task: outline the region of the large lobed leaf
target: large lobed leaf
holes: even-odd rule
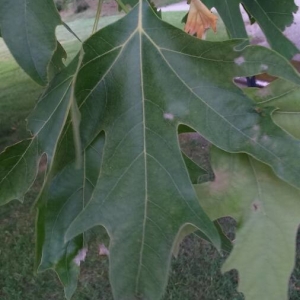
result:
[[[237,268],[239,275],[239,281],[238,290],[244,294],[246,300],[264,299],[269,300],[288,300],[288,281],[294,266],[295,251],[296,247],[295,242],[300,219],[300,191],[278,179],[269,167],[257,161],[245,154],[230,154],[214,148],[212,152],[212,164],[216,177],[213,182],[195,186],[201,205],[212,219],[228,216],[235,218],[237,222],[237,230],[233,250],[221,269],[225,272]]]
[[[16,60],[29,76],[39,84],[45,86],[48,82],[48,66],[51,61],[55,51],[56,60],[62,64],[62,59],[65,58],[65,52],[60,50],[62,47],[57,41],[55,35],[56,26],[62,24],[60,16],[56,9],[53,0],[0,0],[0,20],[1,34],[5,42]]]
[[[262,0],[202,0],[209,7],[215,7],[223,20],[229,33],[232,38],[248,38],[243,19],[240,10],[240,6],[241,2],[245,6],[247,10],[255,19],[260,26],[272,48],[287,58],[290,59],[300,51],[283,33],[283,30],[293,22],[293,15],[297,10],[294,0],[287,0],[283,1],[271,0],[268,1]]]
[[[209,221],[195,201],[195,195],[177,142],[177,126],[184,123],[198,131],[207,139],[219,147],[231,152],[246,152],[272,166],[278,176],[298,187],[300,176],[299,155],[300,143],[272,122],[271,116],[272,110],[257,107],[256,103],[248,98],[232,82],[233,77],[253,75],[266,70],[271,74],[282,76],[299,85],[299,76],[286,60],[272,51],[261,47],[248,47],[241,51],[234,50],[242,41],[214,43],[200,41],[159,20],[147,3],[141,2],[124,18],[100,31],[84,43],[84,58],[76,79],[75,92],[81,114],[83,127],[88,128],[89,132],[81,131],[84,145],[103,129],[106,137],[102,165],[96,187],[89,203],[72,224],[66,235],[68,240],[96,225],[104,225],[110,236],[110,277],[115,299],[160,299],[166,283],[171,252],[175,238],[185,224],[193,223],[217,244],[216,233]]]
[[[193,224],[218,246],[220,242],[217,231],[199,205],[197,196],[191,182],[177,139],[178,126],[183,123],[193,128],[217,146],[230,152],[246,152],[272,166],[277,175],[293,185],[299,187],[300,172],[299,159],[299,142],[272,122],[272,109],[261,107],[244,95],[242,91],[233,84],[232,77],[253,75],[267,70],[271,74],[284,77],[296,85],[300,84],[299,76],[286,60],[272,51],[261,47],[248,47],[241,51],[235,49],[242,41],[231,41],[216,43],[200,41],[161,21],[146,2],[141,2],[124,18],[100,31],[84,43],[85,55],[76,79],[75,92],[81,114],[81,124],[80,129],[85,158],[96,155],[95,163],[84,164],[83,170],[76,170],[72,131],[69,122],[61,135],[69,111],[72,79],[77,62],[57,76],[34,112],[29,124],[35,135],[23,148],[32,142],[39,146],[38,150],[28,157],[36,163],[42,152],[48,153],[53,164],[39,200],[38,233],[37,241],[39,269],[54,268],[65,285],[66,295],[70,297],[76,286],[78,268],[74,263],[74,258],[83,245],[82,233],[95,225],[104,225],[110,236],[110,276],[114,297],[118,299],[160,299],[167,281],[170,258],[176,239],[188,224]],[[14,146],[5,151],[0,157],[5,162],[0,172],[0,181],[5,182],[12,174],[10,170],[20,170],[15,174],[28,181],[15,186],[16,193],[12,196],[8,186],[0,186],[3,203],[25,193],[35,176],[32,172],[26,177],[27,169],[19,163],[20,150]],[[93,147],[102,131],[106,134],[104,148],[95,152]],[[79,201],[85,194],[87,179],[93,177],[92,182],[84,201]],[[193,167],[192,179],[197,181],[197,168]],[[83,212],[72,222],[75,217],[84,207]],[[65,234],[69,242],[64,243]],[[36,171],[36,165],[30,168]]]

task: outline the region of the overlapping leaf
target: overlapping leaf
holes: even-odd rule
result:
[[[256,89],[250,88],[244,90],[246,94],[260,105],[265,107],[270,106],[276,107],[278,109],[273,113],[272,117],[275,123],[277,124],[296,138],[300,140],[300,89],[299,85],[294,84],[290,82],[285,81],[281,79],[277,79],[266,87],[261,89]]]
[[[57,146],[57,142],[67,117],[70,105],[70,94],[73,75],[76,70],[78,59],[74,59],[73,63],[55,78],[51,83],[48,89],[44,92],[35,109],[29,118],[28,123],[29,128],[33,134],[32,139],[26,140],[10,147],[6,148],[4,152],[0,154],[0,205],[4,204],[14,199],[23,200],[24,195],[33,183],[37,173],[39,160],[43,153],[47,154],[48,164],[52,161],[53,155]]]
[[[46,85],[48,81],[48,66],[54,53],[58,47],[55,35],[55,28],[62,23],[60,16],[55,7],[53,0],[13,0],[1,0],[0,5],[0,24],[2,37],[16,60],[29,76],[40,85]],[[64,53],[60,53],[60,61],[63,57]]]
[[[213,220],[225,216],[231,216],[237,220],[237,230],[233,250],[223,267],[223,272],[232,269],[237,269],[239,274],[239,291],[244,293],[246,300],[264,299],[269,300],[288,300],[288,281],[294,265],[296,233],[300,222],[300,192],[277,178],[269,167],[257,161],[245,154],[229,154],[215,148],[212,152],[212,164],[216,177],[213,182],[197,185],[196,189],[201,205]]]
[[[65,50],[59,42],[57,42],[57,47],[52,57],[48,67],[48,74],[49,80],[52,80],[56,74],[57,74],[62,71],[65,67],[63,60],[67,58],[67,54]]]
[[[202,0],[209,7],[215,7],[223,20],[229,33],[232,38],[248,38],[247,34],[241,14],[239,6],[241,2],[245,6],[247,10],[255,19],[263,31],[271,47],[279,53],[289,59],[291,59],[295,54],[299,53],[299,49],[287,38],[286,38],[282,32],[285,28],[287,26],[291,25],[293,21],[293,13],[297,12],[297,7],[294,2],[294,0],[278,1],[274,0],[270,1],[258,0]]]
[[[101,224],[106,228],[111,238],[110,253],[110,276],[115,299],[160,299],[166,283],[171,252],[176,235],[185,224],[192,223],[202,230],[211,239],[217,243],[216,232],[198,204],[177,142],[177,128],[180,123],[184,123],[200,132],[206,138],[219,147],[231,152],[246,152],[272,166],[278,176],[299,188],[300,168],[298,163],[300,154],[300,143],[272,122],[270,109],[258,108],[256,104],[244,95],[232,82],[232,77],[253,75],[266,70],[271,74],[282,76],[299,85],[299,76],[287,61],[270,50],[259,47],[248,47],[241,51],[235,50],[241,41],[214,43],[200,41],[159,20],[147,3],[141,2],[124,18],[100,31],[84,43],[85,55],[76,80],[75,92],[82,118],[82,126],[89,129],[82,136],[84,144],[103,129],[106,136],[102,166],[94,193],[86,208],[74,221],[67,233],[68,240],[92,227]]]
[[[162,296],[167,279],[171,253],[179,233],[189,224],[193,224],[218,246],[220,242],[217,230],[199,205],[191,180],[198,181],[197,173],[193,172],[190,179],[184,159],[178,146],[177,132],[178,126],[183,123],[193,128],[217,146],[230,152],[245,152],[270,165],[277,175],[292,185],[300,187],[300,143],[272,122],[272,109],[256,103],[245,96],[241,90],[232,83],[233,76],[248,76],[267,71],[271,74],[284,77],[296,85],[300,84],[299,76],[286,60],[272,51],[259,47],[248,47],[241,51],[236,50],[241,41],[214,43],[200,41],[161,21],[146,2],[141,2],[124,18],[97,33],[84,44],[85,55],[76,81],[75,92],[82,117],[80,128],[85,160],[84,169],[76,170],[74,166],[74,148],[69,123],[60,138],[68,114],[72,76],[76,70],[77,61],[56,77],[42,98],[30,119],[29,125],[34,134],[32,139],[13,146],[0,155],[0,204],[15,198],[21,198],[34,180],[40,155],[46,151],[51,162],[56,151],[55,160],[38,204],[39,209],[38,226],[38,258],[41,270],[51,268],[56,270],[64,284],[68,298],[74,292],[79,269],[73,259],[82,247],[82,233],[95,225],[104,225],[110,236],[110,277],[115,299],[158,299]],[[89,199],[93,191],[92,198],[82,213],[71,223],[84,206],[82,198]],[[101,162],[103,143],[96,139],[101,131],[105,131],[105,143]],[[64,243],[63,237],[70,224],[66,237],[70,242]],[[96,152],[92,140],[100,147]],[[88,186],[88,178],[92,178],[92,185]],[[279,183],[289,186],[273,176]]]
[[[276,178],[270,169],[246,155],[225,153],[215,148],[212,152],[212,162],[216,178],[214,182],[196,186],[201,204],[212,219],[216,219],[225,216],[232,216],[237,220],[238,226],[234,249],[223,268],[224,272],[235,267],[239,271],[240,279],[239,290],[245,294],[247,300],[262,299],[287,299],[288,289],[287,283],[293,267],[296,247],[295,240],[298,226],[300,222],[299,207],[300,192]],[[273,106],[277,108],[272,117],[275,122],[296,138],[300,138],[300,94],[298,85],[279,79],[262,89],[251,88],[245,89],[246,94],[262,106]],[[257,274],[263,274],[259,281],[257,281]]]
[[[87,148],[84,152],[84,166],[80,169],[76,168],[74,160],[59,171],[54,166],[49,177],[53,180],[44,189],[38,204],[37,233],[37,261],[39,265],[38,271],[43,271],[47,269],[52,268],[56,271],[65,288],[66,299],[70,299],[76,288],[80,261],[84,259],[84,246],[83,235],[78,236],[65,244],[64,236],[67,229],[76,216],[80,213],[90,198],[92,192],[97,180],[101,164],[104,135],[100,134]],[[56,156],[65,156],[65,145],[62,145]]]

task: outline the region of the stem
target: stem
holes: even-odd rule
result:
[[[129,10],[124,4],[122,1],[123,0],[116,0],[116,1],[118,4],[126,14],[130,11]]]
[[[99,21],[102,7],[103,1],[104,0],[99,0],[98,3],[97,10],[96,14],[93,28],[92,33],[93,35],[97,30]]]
[[[83,49],[81,47],[77,69],[72,82],[70,99],[71,103],[70,111],[71,115],[73,131],[74,141],[75,152],[76,162],[76,168],[79,169],[82,165],[82,158],[81,154],[82,150],[80,134],[79,125],[80,127],[81,116],[77,103],[74,93],[75,83],[76,78],[80,68],[84,53]]]

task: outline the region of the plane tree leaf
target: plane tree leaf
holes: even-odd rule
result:
[[[237,223],[236,237],[232,251],[222,268],[224,272],[233,269],[237,269],[239,274],[239,283],[238,288],[245,296],[247,300],[265,299],[280,300],[288,299],[288,280],[293,269],[296,245],[295,241],[300,218],[300,191],[277,178],[269,167],[245,154],[230,154],[215,148],[212,151],[212,165],[215,175],[215,181],[195,186],[201,205],[212,219],[217,219],[224,216],[231,216],[236,219]],[[263,274],[258,281],[257,274]]]
[[[78,60],[74,59],[73,63],[62,72],[55,77],[41,97],[34,110],[29,117],[28,122],[28,126],[34,136],[30,139],[6,148],[0,155],[0,205],[4,204],[15,199],[22,201],[24,195],[33,183],[37,173],[39,160],[43,153],[47,153],[48,164],[51,163],[57,144],[57,142],[67,117],[70,105],[70,93],[73,76],[76,69]]]
[[[293,139],[273,123],[271,119],[272,109],[266,108],[259,109],[253,101],[246,97],[241,90],[232,83],[232,78],[238,75],[243,76],[253,75],[266,70],[272,75],[284,77],[298,85],[300,76],[283,58],[271,50],[254,46],[247,47],[242,51],[234,51],[240,41],[230,41],[217,43],[200,41],[161,21],[150,10],[145,10],[144,15],[138,19],[140,14],[137,7],[128,16],[113,25],[109,26],[88,40],[84,45],[85,56],[84,61],[78,76],[76,87],[78,105],[83,107],[81,111],[83,123],[87,122],[97,130],[104,127],[114,115],[108,108],[105,100],[110,94],[108,90],[108,83],[121,82],[121,78],[114,78],[118,74],[128,74],[128,87],[125,91],[149,106],[153,103],[141,97],[148,94],[155,98],[161,108],[160,113],[152,109],[151,115],[161,116],[162,121],[175,127],[181,122],[187,124],[203,134],[205,138],[219,147],[231,152],[242,151],[247,152],[271,165],[279,176],[293,184],[299,186],[298,179],[293,179],[288,174],[295,166],[291,167],[284,159],[291,160],[298,155],[299,143]],[[272,135],[271,140],[281,142],[286,139],[279,149],[275,147],[268,149],[269,144],[262,138],[264,134]],[[127,85],[121,85],[118,89],[114,88],[114,98],[122,99],[126,96],[123,91]],[[132,88],[140,85],[142,80],[147,80],[153,88],[148,90],[148,85],[141,91]],[[255,124],[260,124],[259,134],[255,134]],[[161,30],[151,30],[151,26],[158,26]],[[284,149],[285,155],[281,159],[280,149]],[[144,24],[141,30],[138,24],[142,19]],[[89,135],[84,135],[83,139],[89,139]],[[94,101],[95,97],[104,101]],[[119,28],[123,28],[122,34],[119,33]],[[225,72],[218,72],[221,67]],[[287,155],[290,150],[293,155]],[[164,82],[163,77],[169,78]],[[121,105],[125,105],[123,99]],[[199,69],[203,70],[200,75]]]
[[[6,149],[0,156],[0,203],[2,205],[14,199],[18,199],[19,201],[23,202],[25,192],[29,189],[33,182],[36,176],[38,167],[39,157],[37,143],[37,139],[31,140],[26,140],[16,144]]]
[[[296,233],[300,222],[299,210],[300,191],[288,185],[277,178],[269,167],[244,154],[229,154],[213,147],[211,158],[215,176],[214,181],[195,186],[201,205],[212,219],[217,219],[224,216],[231,216],[237,220],[237,231],[233,250],[223,267],[223,271],[238,269],[240,279],[239,290],[244,293],[247,300],[262,299],[288,299],[288,287],[287,283],[294,265]],[[272,106],[277,108],[272,117],[274,121],[294,137],[299,138],[300,119],[299,110],[300,97],[299,92],[299,86],[281,79],[278,79],[263,89],[251,88],[244,89],[245,93],[263,107]],[[264,274],[258,282],[257,274]]]
[[[255,1],[251,0],[232,0],[228,1],[218,0],[202,0],[209,7],[215,7],[220,15],[229,33],[231,38],[248,38],[247,34],[242,16],[240,10],[240,4],[242,3],[250,14],[254,17],[264,33],[271,47],[279,53],[289,59],[291,59],[295,54],[299,53],[299,49],[283,34],[283,30],[293,22],[293,15],[297,10],[294,0],[278,1],[274,0],[270,1],[258,0]]]
[[[130,300],[135,299],[160,300],[166,286],[172,251],[182,231],[192,225],[220,249],[221,242],[218,231],[200,205],[191,180],[198,182],[200,169],[182,154],[178,139],[178,127],[183,124],[202,134],[208,141],[229,152],[244,152],[271,166],[276,175],[295,187],[300,188],[300,143],[273,121],[272,114],[275,109],[256,102],[245,95],[233,82],[233,78],[239,76],[249,76],[266,71],[272,75],[282,77],[296,85],[300,85],[300,77],[286,59],[271,50],[251,45],[239,51],[242,39],[217,43],[201,41],[160,20],[147,2],[141,0],[128,15],[93,35],[83,44],[84,56],[77,73],[78,59],[64,70],[59,55],[54,60],[62,70],[52,81],[29,119],[29,127],[33,134],[32,138],[6,149],[0,156],[0,204],[5,203],[15,198],[20,199],[33,182],[40,156],[46,152],[51,167],[37,204],[39,211],[38,219],[37,250],[40,271],[51,267],[58,273],[64,285],[67,298],[74,292],[79,269],[76,263],[82,254],[84,232],[97,225],[104,226],[110,237],[110,279],[115,299]],[[84,161],[82,169],[75,169],[75,154],[71,118],[67,120],[71,103],[75,98],[81,115],[80,131]],[[76,81],[72,80],[76,72]]]
[[[266,48],[251,46],[239,51],[235,48],[242,42],[237,40],[216,43],[201,41],[161,21],[146,2],[140,1],[136,7],[122,19],[98,32],[86,41],[83,46],[85,54],[76,79],[75,94],[81,114],[81,126],[89,127],[89,132],[82,134],[83,144],[103,129],[106,137],[102,165],[96,187],[89,203],[71,225],[66,234],[67,241],[97,225],[101,225],[106,228],[111,239],[110,250],[110,278],[115,299],[159,299],[165,288],[173,243],[179,231],[187,224],[193,224],[218,246],[219,240],[216,230],[198,204],[178,143],[177,128],[180,124],[185,124],[199,132],[212,143],[229,152],[246,152],[272,166],[276,174],[291,184],[300,187],[299,142],[273,123],[271,117],[272,109],[259,107],[233,83],[233,77],[253,75],[266,70],[271,74],[285,78],[299,85],[299,76],[283,57]]]
[[[65,67],[64,60],[66,60],[67,56],[67,54],[65,50],[59,42],[57,42],[57,47],[52,57],[48,67],[48,74],[49,80],[52,80],[55,76],[57,74],[62,71]]]
[[[244,90],[246,94],[260,105],[265,107],[270,106],[276,107],[278,109],[273,113],[272,117],[275,123],[281,127],[294,137],[300,140],[300,87],[293,83],[286,81],[282,79],[278,79],[273,82],[267,86],[261,89],[252,88],[248,88]]]
[[[48,84],[48,66],[57,47],[57,41],[55,35],[56,26],[62,24],[61,18],[54,4],[53,0],[13,0],[1,0],[0,5],[0,24],[2,36],[10,51],[18,63],[32,79],[42,86]]]
[[[104,138],[104,134],[100,134],[86,149],[83,154],[83,167],[78,169],[74,160],[70,162],[61,170],[55,167],[55,163],[51,170],[50,183],[46,184],[38,203],[37,234],[37,254],[38,272],[51,268],[55,270],[64,286],[66,298],[70,299],[76,288],[80,267],[80,261],[85,259],[84,258],[87,247],[84,242],[83,233],[65,244],[64,236],[67,229],[76,216],[80,213],[90,198],[98,177],[101,164],[102,153]],[[58,151],[57,156],[65,155],[64,143]]]

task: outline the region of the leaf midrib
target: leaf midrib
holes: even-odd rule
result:
[[[142,18],[142,10],[143,6],[142,4],[142,0],[140,0],[139,5],[138,24],[137,29],[139,36],[139,44],[140,72],[141,88],[142,100],[143,122],[143,141],[144,171],[145,181],[144,212],[142,232],[142,237],[140,251],[140,255],[139,262],[136,279],[136,284],[135,291],[137,295],[138,293],[140,281],[140,277],[142,266],[145,270],[145,266],[143,264],[144,245],[145,241],[145,234],[147,218],[148,202],[148,191],[147,168],[147,155],[146,132],[146,127],[145,104],[144,81],[143,71],[142,44],[143,27]],[[148,273],[150,273],[149,271],[148,269]]]

